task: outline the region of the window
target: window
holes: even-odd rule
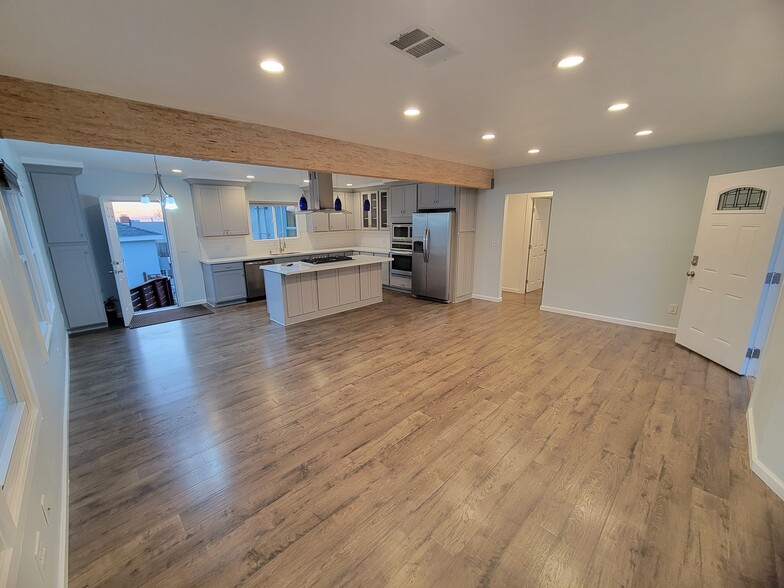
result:
[[[54,301],[51,289],[44,270],[44,261],[35,239],[30,216],[23,195],[17,190],[11,189],[2,191],[3,199],[16,249],[27,280],[39,326],[47,348],[51,332],[54,312]]]
[[[763,209],[767,191],[762,189],[751,187],[739,187],[722,193],[719,198],[717,210],[741,210],[745,209],[752,210],[761,210]]]
[[[19,402],[10,380],[6,363],[0,352],[0,487],[4,487],[14,447],[19,431],[25,406],[23,402]]]
[[[297,208],[295,204],[283,203],[250,203],[250,211],[252,235],[254,240],[262,240],[297,237],[296,214]]]

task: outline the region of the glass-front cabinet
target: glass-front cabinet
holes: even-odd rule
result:
[[[362,228],[373,230],[383,229],[385,230],[389,228],[388,218],[389,190],[383,188],[382,190],[361,191],[362,219]],[[365,204],[369,201],[369,207]]]

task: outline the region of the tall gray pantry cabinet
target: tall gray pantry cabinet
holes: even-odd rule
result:
[[[54,273],[58,294],[69,331],[73,332],[106,326],[107,321],[90,243],[75,177],[81,173],[81,168],[28,164],[24,164],[31,184],[44,233],[46,248]]]

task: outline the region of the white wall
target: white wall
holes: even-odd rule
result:
[[[784,295],[780,295],[752,394],[748,415],[750,434],[750,448],[752,469],[784,500],[784,361]]]
[[[19,524],[20,534],[13,547],[18,574],[12,585],[29,587],[66,585],[64,573],[67,560],[67,485],[67,338],[61,311],[56,311],[48,354],[44,351],[26,280],[10,278],[19,275],[19,261],[10,247],[4,218],[0,222],[0,273],[3,277],[0,295],[4,296],[11,309],[19,339],[17,346],[27,364],[39,404],[40,430],[37,445],[34,445],[30,470],[30,486],[24,497]],[[20,185],[36,229],[39,248],[44,252],[42,235],[30,187],[24,175],[24,167],[5,141],[0,140],[0,156],[19,176]],[[33,556],[36,530],[41,533],[42,541],[47,549],[48,564],[43,579]],[[40,505],[41,494],[46,494],[47,501],[51,506],[50,523],[45,523]],[[54,283],[49,274],[50,286]]]
[[[554,191],[543,305],[674,328],[679,317],[667,313],[668,303],[681,304],[686,286],[684,275],[692,254],[708,176],[784,164],[784,133],[773,134],[547,164],[502,169],[495,172],[495,189],[481,192],[479,198],[474,293],[490,297],[500,297],[501,249],[491,246],[491,240],[501,240],[504,198],[507,194],[546,191]]]

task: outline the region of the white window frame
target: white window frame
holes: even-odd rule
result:
[[[292,207],[297,208],[298,204],[294,202],[273,202],[249,201],[248,203],[251,226],[251,237],[253,241],[266,242],[276,241],[281,238],[285,240],[290,239],[296,239],[300,237],[300,231],[298,223],[296,221],[296,212],[295,215],[295,222],[296,236],[273,237],[272,239],[256,239],[253,234],[252,225],[252,207],[257,206],[268,206],[273,207],[277,206]],[[274,235],[278,234],[277,218],[273,210],[272,218]]]
[[[29,474],[32,456],[32,450],[40,425],[38,401],[33,388],[30,374],[21,352],[21,339],[12,318],[5,286],[0,283],[0,360],[4,366],[3,372],[4,384],[10,386],[17,400],[12,409],[12,417],[2,432],[2,444],[1,449],[3,462],[0,466],[0,510],[0,585],[7,583],[14,546],[18,543],[19,526],[23,497],[28,494],[30,479]]]
[[[2,194],[2,199],[7,212],[7,220],[10,225],[10,234],[13,238],[15,251],[19,258],[31,290],[31,296],[33,307],[45,350],[48,354],[55,313],[55,305],[52,289],[46,276],[44,259],[38,246],[32,227],[32,219],[22,193],[15,189],[3,189]]]

